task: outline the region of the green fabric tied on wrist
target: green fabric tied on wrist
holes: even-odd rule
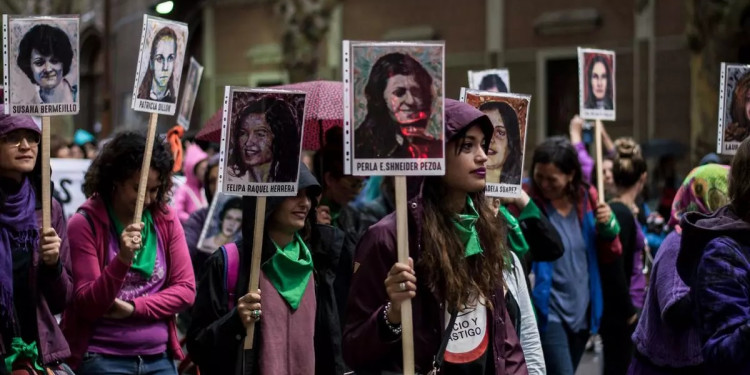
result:
[[[457,215],[457,219],[453,219],[454,224],[459,238],[465,247],[465,257],[469,257],[483,252],[475,225],[479,217],[478,213],[471,198],[467,196],[466,213]]]
[[[131,266],[132,270],[141,274],[144,278],[149,279],[152,275],[154,270],[157,253],[157,236],[152,215],[150,210],[144,210],[142,217],[144,227],[141,233],[141,242],[142,246],[140,250],[136,252],[135,257]],[[106,205],[110,219],[114,225],[117,235],[120,236],[125,228],[116,216],[111,205],[108,202]]]
[[[508,242],[513,252],[521,259],[529,250],[529,246],[525,239],[519,224],[519,221],[508,211],[506,207],[501,205],[499,209],[500,213],[502,213],[508,224]]]
[[[12,372],[12,365],[19,359],[28,359],[32,362],[35,369],[41,371],[45,370],[38,363],[38,359],[39,355],[36,341],[31,342],[30,344],[26,344],[21,337],[14,337],[12,340],[11,346],[5,359],[5,365],[8,372]]]
[[[278,292],[289,304],[292,309],[296,310],[300,304],[306,289],[313,270],[313,265],[311,253],[300,236],[296,233],[293,240],[282,249],[274,242],[276,249],[276,253],[268,260],[263,264],[262,268],[266,276]]]

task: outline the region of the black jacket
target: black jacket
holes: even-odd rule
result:
[[[228,310],[228,296],[225,290],[225,268],[223,252],[217,251],[207,260],[198,279],[196,300],[192,310],[192,322],[187,334],[187,346],[189,354],[204,375],[221,375],[242,374],[245,328],[238,316],[237,309]],[[311,225],[310,235],[306,240],[313,256],[315,290],[317,307],[315,323],[315,356],[316,364],[315,375],[344,374],[344,364],[341,345],[342,335],[334,286],[344,239],[344,232],[328,225]],[[238,242],[240,267],[235,288],[236,297],[247,294],[252,250],[253,219],[243,221],[243,241]],[[305,167],[300,173],[300,189],[307,188],[310,195],[315,196],[319,193],[319,185]],[[255,218],[255,198],[245,197],[243,201],[243,218]],[[266,234],[260,261],[265,262],[275,251],[275,247]],[[266,219],[283,198],[268,198]],[[257,324],[253,347],[258,348],[264,334]],[[252,352],[253,374],[257,374],[258,350]],[[315,216],[314,202],[307,221],[313,224]]]

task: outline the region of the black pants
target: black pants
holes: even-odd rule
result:
[[[612,325],[610,324],[601,326],[600,334],[602,339],[604,361],[604,366],[603,375],[625,375],[627,371],[634,354],[634,345],[631,338],[637,323],[629,326],[625,324]]]

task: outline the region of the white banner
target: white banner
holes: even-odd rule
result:
[[[85,202],[86,198],[82,189],[86,172],[91,164],[91,160],[85,159],[66,159],[50,158],[51,172],[51,179],[54,185],[56,195],[62,204],[66,215],[69,218]]]

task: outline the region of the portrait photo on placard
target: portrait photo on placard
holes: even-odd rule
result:
[[[444,43],[378,43],[354,42],[351,46],[351,57],[348,71],[352,74],[344,79],[351,93],[350,117],[354,136],[352,142],[356,174],[443,174],[444,147],[443,142],[444,100]]]
[[[596,119],[614,121],[616,117],[615,105],[616,101],[615,68],[615,51],[578,48],[579,74],[579,90],[580,116],[585,119]]]
[[[212,253],[221,246],[227,243],[236,242],[242,237],[242,198],[219,193],[214,196],[211,203],[208,214],[200,235],[198,243],[198,249],[205,252]]]
[[[470,89],[494,92],[498,92],[505,93],[510,92],[510,86],[509,73],[508,69],[488,69],[490,70],[474,71],[468,71],[469,83],[469,87]]]
[[[203,67],[193,58],[191,57],[186,81],[185,82],[183,92],[180,103],[177,122],[187,130],[189,127],[193,109],[197,95],[203,71]]]
[[[134,86],[132,108],[137,111],[174,115],[180,86],[181,75],[188,36],[188,29],[186,24],[147,15],[144,16],[139,55]]]
[[[22,114],[48,116],[77,114],[79,110],[79,21],[78,16],[26,17],[4,15],[4,48],[5,104],[5,111],[9,114]]]
[[[734,155],[741,142],[750,135],[750,89],[750,65],[728,64],[722,62],[721,73],[719,108],[718,141],[717,152],[721,154]]]
[[[489,117],[494,127],[493,135],[487,152],[486,173],[486,192],[487,196],[514,197],[521,195],[527,123],[531,96],[526,95],[499,93],[467,89],[461,89],[461,100],[477,108]]]
[[[305,98],[305,92],[227,87],[225,95],[224,114],[222,131],[220,185],[225,193],[239,195],[291,195],[296,194],[301,148],[301,137],[303,130]]]

